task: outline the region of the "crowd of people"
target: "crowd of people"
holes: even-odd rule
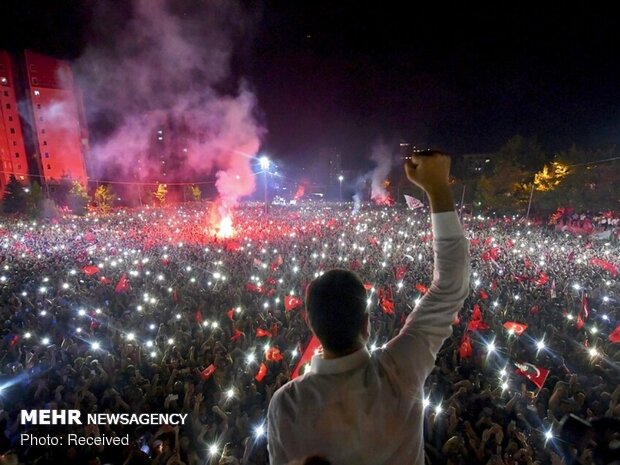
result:
[[[303,296],[308,282],[333,267],[354,269],[366,284],[373,331],[369,350],[376,353],[395,334],[432,281],[432,242],[429,214],[423,210],[365,206],[354,215],[349,204],[302,205],[273,208],[267,215],[260,206],[246,205],[233,212],[231,232],[214,229],[204,202],[163,208],[122,211],[106,216],[69,217],[53,222],[4,220],[0,226],[0,369],[0,450],[4,463],[71,464],[268,464],[265,415],[272,393],[289,380],[311,338],[304,319]],[[614,233],[605,241],[512,218],[474,218],[464,222],[472,257],[471,293],[453,326],[453,334],[444,345],[426,387],[425,446],[428,464],[526,464],[599,463],[608,451],[614,420],[620,419],[620,283],[618,279],[620,248]],[[85,413],[185,413],[187,419],[180,425],[34,425],[21,422],[21,409],[77,409]],[[22,434],[61,436],[72,432],[84,437],[129,437],[129,445],[23,445]],[[590,434],[575,434],[581,424]],[[376,431],[389,442],[389,431]]]

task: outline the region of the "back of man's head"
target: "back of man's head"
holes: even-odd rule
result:
[[[350,271],[342,269],[333,269],[320,276],[311,282],[306,292],[306,309],[311,327],[325,349],[336,354],[345,352],[357,344],[367,315],[366,310],[367,300],[366,291],[362,282],[356,274]]]

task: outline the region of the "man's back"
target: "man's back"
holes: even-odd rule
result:
[[[269,410],[271,465],[278,465],[312,454],[323,455],[335,465],[356,464],[396,464],[423,463],[423,386],[426,378],[434,366],[436,355],[446,337],[451,334],[451,325],[468,292],[468,245],[460,230],[456,213],[434,214],[436,276],[431,288],[407,320],[401,332],[382,349],[370,355],[366,348],[337,359],[325,360],[316,355],[313,359],[311,372],[282,387],[273,397]]]

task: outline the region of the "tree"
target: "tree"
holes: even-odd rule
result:
[[[477,188],[473,189],[475,194],[474,202],[485,210],[491,209],[503,211],[510,211],[523,210],[527,203],[532,183],[534,179],[534,173],[541,169],[547,161],[547,156],[535,140],[531,140],[517,135],[508,140],[496,153],[493,158],[493,169],[492,173],[479,179]]]
[[[41,185],[36,180],[31,182],[29,189],[28,196],[28,208],[27,208],[29,216],[40,216],[43,206],[45,198]]]
[[[24,187],[16,178],[13,174],[12,174],[6,187],[2,205],[3,212],[9,214],[21,213],[23,214],[28,213],[29,208],[28,197],[28,188]]]
[[[158,183],[157,187],[153,195],[159,202],[162,207],[165,202],[166,198],[167,191],[168,192],[166,184]]]
[[[552,191],[558,188],[564,179],[571,174],[571,169],[569,165],[556,161],[555,161],[545,165],[539,172],[535,173],[534,182],[535,190],[541,192]]]
[[[95,192],[94,197],[95,202],[98,209],[101,213],[105,214],[109,213],[113,203],[114,194],[109,186],[105,185],[101,185],[97,187]]]
[[[194,185],[192,186],[191,187],[191,195],[193,200],[196,201],[200,201],[202,196],[202,193],[199,186]]]
[[[539,170],[549,161],[549,157],[544,153],[541,147],[535,139],[529,139],[516,135],[509,139],[498,151],[495,155],[494,160],[507,162],[514,165],[527,172],[531,173]]]
[[[87,192],[85,188],[79,181],[76,180],[72,182],[68,197],[67,198],[67,203],[72,212],[77,215],[84,215],[89,201],[89,197]]]

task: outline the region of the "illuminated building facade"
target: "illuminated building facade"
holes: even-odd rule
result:
[[[55,184],[66,178],[78,181],[86,186],[87,178],[84,156],[88,138],[82,104],[74,85],[72,72],[67,62],[26,50],[24,57],[25,77],[25,100],[28,104],[26,118],[29,122],[33,141],[33,152],[31,156],[36,168],[34,175],[38,175],[45,184]]]
[[[21,121],[19,115],[15,73],[15,63],[7,52],[0,51],[0,199],[4,193],[5,188],[12,175],[21,182],[27,183],[29,172]]]

